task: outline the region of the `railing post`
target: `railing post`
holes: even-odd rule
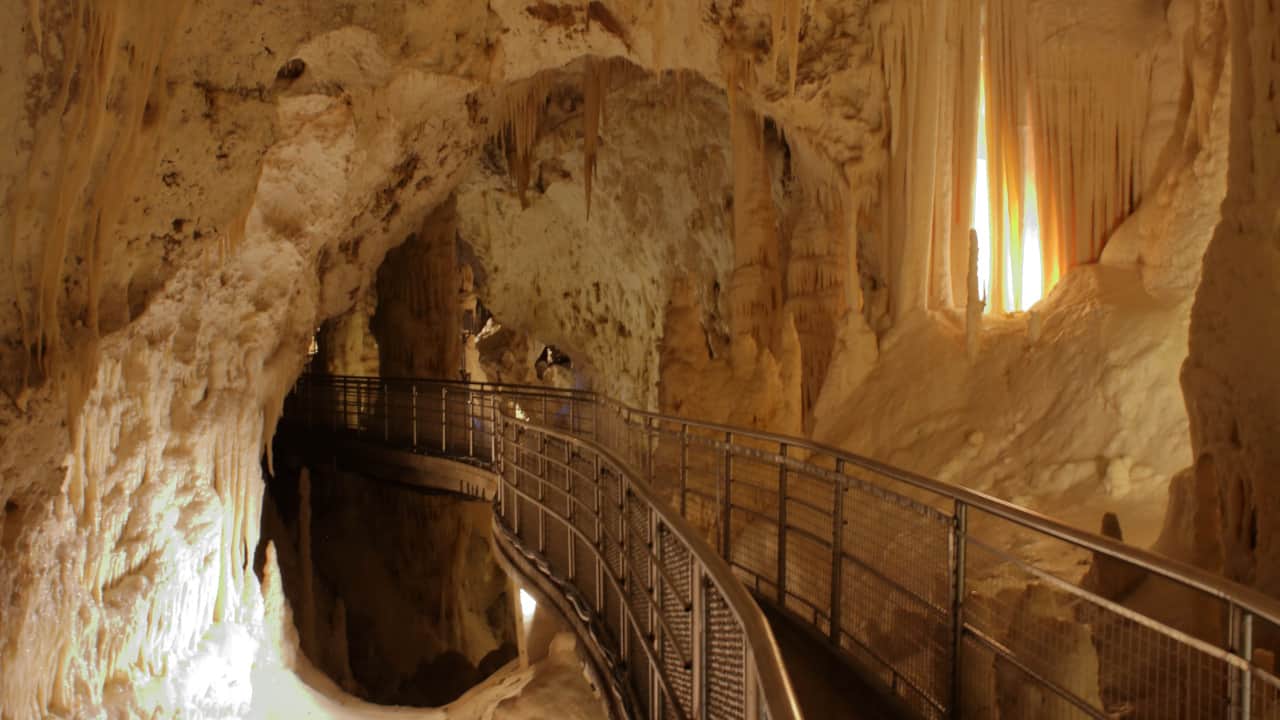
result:
[[[705,628],[705,583],[702,570],[696,561],[691,561],[690,566],[691,582],[690,586],[692,611],[690,634],[692,648],[691,659],[691,678],[693,702],[691,718],[702,718],[707,717],[706,651],[707,635]]]
[[[418,444],[417,409],[417,386],[415,382],[411,387],[411,401],[410,405],[411,425],[411,446],[416,451]]]
[[[687,517],[687,500],[688,466],[688,454],[689,448],[688,423],[681,423],[681,442],[679,476],[680,490],[679,508],[682,517]]]
[[[777,599],[780,607],[786,608],[786,590],[787,518],[787,469],[786,464],[788,452],[788,445],[783,442],[780,446],[779,486],[778,491],[777,538],[776,548],[777,554],[777,573],[776,577]]]
[[[473,410],[474,394],[468,386],[466,398],[466,416],[468,443],[468,458],[474,458],[475,454],[474,429],[474,417]]]
[[[844,475],[845,461],[837,458],[835,468],[836,478],[833,485],[832,551],[830,606],[830,638],[835,647],[840,647],[841,643],[843,553],[844,502],[845,488]]]
[[[647,478],[650,488],[655,487],[655,469],[654,457],[656,450],[654,441],[655,437],[651,427],[651,418],[645,415],[643,428],[645,433]]]
[[[964,602],[966,563],[967,525],[967,505],[961,500],[957,499],[954,505],[952,562],[953,568],[952,609],[953,634],[952,641],[951,693],[950,716],[959,717],[961,712],[962,674],[962,659],[964,632]]]
[[[488,406],[490,418],[490,428],[491,460],[497,463],[498,459],[498,434],[500,430],[499,407],[499,397],[495,394],[491,392],[488,396]]]
[[[659,662],[665,661],[667,653],[659,617],[664,599],[661,588],[661,576],[658,565],[663,561],[661,544],[658,540],[658,522],[657,515],[651,506],[645,506],[645,511],[648,517],[649,549],[647,591],[652,600],[647,603],[649,607],[648,628],[650,645],[655,649]],[[663,712],[661,685],[658,679],[656,667],[651,663],[649,667],[649,685],[651,690],[650,705],[650,718],[662,718]],[[673,705],[678,702],[675,698],[671,698]]]
[[[568,547],[567,551],[568,565],[567,577],[572,583],[576,578],[577,574],[576,561],[576,542],[573,528],[577,527],[575,518],[576,494],[575,472],[573,468],[573,453],[571,445],[566,441],[565,446],[565,468],[567,499],[566,506],[567,525],[566,532]]]
[[[1236,604],[1232,601],[1229,605],[1228,632],[1228,646],[1232,653],[1244,660],[1247,665],[1244,669],[1232,669],[1228,697],[1228,717],[1238,720],[1251,720],[1252,690],[1253,620],[1253,615]]]
[[[733,432],[725,432],[725,445],[723,461],[724,469],[721,515],[721,550],[723,557],[727,560],[731,560],[730,544],[731,538],[731,492],[733,459],[732,454]]]
[[[381,385],[383,417],[384,421],[384,443],[389,443],[389,426],[390,406],[391,400],[387,384],[384,381]]]
[[[620,655],[626,665],[630,666],[630,642],[631,630],[626,616],[631,613],[630,563],[628,557],[630,551],[629,534],[630,526],[627,503],[630,492],[626,475],[618,473],[619,497],[617,507],[621,526],[618,531],[619,543],[619,558],[621,595],[618,600],[621,610]]]
[[[1252,700],[1252,674],[1253,652],[1253,613],[1245,612],[1243,618],[1242,654],[1248,665],[1242,676],[1242,720],[1251,720]]]
[[[547,443],[545,432],[538,432],[538,470],[536,479],[538,484],[537,488],[538,536],[538,552],[545,557],[546,551],[545,491],[545,482],[548,464],[546,456]]]
[[[443,385],[441,387],[441,453],[447,455],[448,450],[447,443],[447,428],[448,424],[447,411],[447,386]]]
[[[605,587],[603,576],[604,570],[604,531],[602,515],[603,507],[603,496],[601,486],[601,475],[600,456],[598,452],[592,451],[594,498],[594,543],[597,550],[595,564],[595,597],[597,606],[595,610],[598,614],[607,606],[604,595]]]
[[[521,537],[521,501],[520,494],[513,491],[520,488],[521,484],[520,470],[521,454],[520,435],[524,429],[517,427],[516,432],[517,436],[512,439],[512,457],[511,484],[513,488],[512,499],[512,529],[517,537]],[[504,436],[503,442],[504,446],[504,454],[507,440]],[[504,460],[504,472],[505,470],[505,458]]]

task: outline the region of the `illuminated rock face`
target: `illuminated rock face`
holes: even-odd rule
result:
[[[1190,351],[1182,371],[1195,455],[1192,484],[1182,484],[1188,506],[1206,495],[1219,505],[1198,509],[1221,539],[1221,566],[1228,576],[1280,596],[1280,488],[1275,481],[1280,454],[1276,433],[1280,425],[1280,388],[1275,363],[1269,362],[1280,348],[1280,304],[1274,301],[1280,286],[1280,222],[1275,200],[1280,188],[1280,71],[1275,62],[1276,47],[1280,47],[1280,14],[1273,4],[1245,1],[1229,4],[1225,11],[1229,35],[1224,41],[1231,66],[1229,119],[1232,137],[1227,155],[1228,189],[1222,208],[1223,221],[1216,227],[1203,262],[1203,276],[1191,315]]]
[[[814,437],[1045,508],[1071,504],[1090,528],[1115,503],[1129,539],[1151,539],[1171,475],[1193,465],[1163,546],[1186,555],[1194,532],[1221,541],[1228,574],[1277,593],[1275,387],[1277,185],[1274,10],[1263,0],[1074,3],[998,2],[1036,62],[996,62],[1015,109],[1018,89],[1045,78],[1096,91],[1085,108],[1038,93],[1032,106],[1055,132],[1029,141],[1037,154],[1078,159],[1042,198],[1090,198],[1040,215],[1076,219],[1071,236],[1101,264],[1069,272],[1033,317],[988,317],[970,339],[962,315],[969,300],[964,182],[969,127],[960,97],[942,91],[974,83],[972,3],[791,1],[532,4],[502,1],[247,3],[50,0],[0,7],[0,135],[13,139],[0,160],[0,502],[0,705],[6,717],[91,714],[105,706],[138,713],[242,714],[252,701],[249,662],[274,637],[251,561],[260,537],[261,455],[316,328],[327,324],[327,368],[375,368],[366,317],[376,312],[378,265],[455,192],[459,239],[483,300],[503,322],[569,353],[596,387],[631,403]],[[1152,68],[1131,112],[1110,68]],[[627,58],[626,66],[586,69],[583,55]],[[958,74],[905,72],[945,57]],[[1080,136],[1117,157],[1088,156]],[[1017,124],[997,136],[1014,148]]]

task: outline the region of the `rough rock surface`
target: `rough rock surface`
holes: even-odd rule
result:
[[[1170,477],[1194,465],[1169,533],[1190,527],[1220,539],[1226,574],[1280,595],[1276,518],[1277,335],[1278,142],[1276,7],[1271,0],[1025,3],[1033,46],[1100,61],[1052,66],[1107,93],[1108,61],[1150,69],[1144,122],[1123,141],[1141,167],[1128,184],[1095,169],[1095,195],[1141,186],[1098,222],[1111,222],[1099,265],[1071,271],[1031,317],[990,318],[973,357],[966,351],[956,267],[959,232],[934,242],[931,229],[965,224],[945,212],[952,142],[926,94],[948,84],[941,70],[910,80],[903,69],[939,55],[939,28],[920,0],[546,3],[465,0],[273,3],[46,0],[0,6],[0,134],[13,140],[0,158],[0,503],[0,705],[6,718],[101,713],[242,715],[254,700],[250,641],[265,633],[264,599],[251,563],[259,538],[262,454],[316,329],[355,308],[369,314],[378,265],[452,193],[458,192],[459,235],[475,256],[478,293],[503,322],[570,353],[597,388],[637,404],[815,437],[1034,505],[1079,506],[1085,527],[1115,503],[1130,539],[1152,538]],[[579,105],[586,54],[628,61],[604,100],[588,221]],[[370,366],[363,318],[333,321],[344,366]],[[1103,103],[1090,130],[1127,121]],[[529,174],[525,208],[509,174]],[[525,102],[540,87],[553,102]]]

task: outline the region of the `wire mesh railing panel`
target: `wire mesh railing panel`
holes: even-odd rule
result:
[[[693,707],[693,682],[691,660],[693,656],[692,578],[693,570],[689,550],[665,524],[658,524],[657,554],[665,571],[659,579],[659,602],[660,612],[664,618],[662,657],[664,667],[679,703],[684,707]]]
[[[1231,718],[1239,672],[1213,640],[1229,636],[1230,614],[1222,601],[1114,558],[1094,558],[1062,541],[1040,537],[1036,546],[1018,541],[1029,529],[1004,527],[992,520],[970,534],[966,549],[976,588],[992,588],[974,593],[966,603],[965,622],[975,636],[1000,649],[1003,660],[1020,668],[1013,680],[1029,687],[1023,694],[1052,695],[1088,714],[1134,718]]]
[[[832,553],[830,544],[798,533],[793,530],[788,532],[786,544],[786,560],[783,565],[786,574],[784,606],[826,635],[830,633],[830,605],[832,574]]]
[[[603,546],[603,553],[608,572],[615,577],[620,578],[624,576],[625,549],[623,545],[625,528],[620,501],[615,494],[619,479],[604,472],[600,476],[601,497],[600,520],[604,535]]]
[[[632,501],[626,503],[624,510],[626,514],[626,585],[629,605],[637,623],[637,631],[646,635],[655,632],[652,624],[650,596],[655,580],[656,570],[651,562],[649,534],[651,517],[648,508],[640,503]]]
[[[745,687],[746,667],[745,648],[741,634],[737,630],[736,619],[723,596],[713,584],[705,586],[706,608],[705,625],[707,629],[705,638],[707,659],[707,700],[706,716],[711,720],[730,720],[745,717]]]
[[[950,596],[951,571],[950,566],[951,521],[932,508],[871,483],[852,482],[843,500],[844,534],[842,541],[843,552],[862,566],[887,578],[902,589],[946,612]]]
[[[638,717],[651,717],[650,712],[653,705],[653,694],[656,688],[656,684],[646,647],[647,637],[633,623],[628,630],[629,639],[626,645],[629,654],[628,667],[633,669],[628,673],[638,705],[636,713]],[[633,615],[633,619],[639,619],[639,615]]]
[[[832,545],[834,525],[834,484],[827,478],[815,476],[803,471],[789,470],[785,478],[786,487],[784,557],[785,585],[784,606],[802,617],[824,634],[830,635],[830,626],[834,561]]]
[[[651,483],[653,491],[672,508],[681,508],[682,481],[685,477],[682,473],[682,461],[685,456],[685,449],[687,445],[678,425],[673,428],[669,424],[655,423],[651,431],[654,437],[652,458],[653,468]]]
[[[1096,717],[1057,695],[1029,682],[1025,672],[976,639],[968,638],[964,643],[962,651],[964,666],[970,668],[961,691],[959,716],[981,718],[994,717],[1043,718],[1050,720],[1084,720]]]
[[[842,570],[843,586],[840,625],[842,636],[841,647],[870,661],[869,667],[879,674],[886,688],[906,699],[919,695],[935,706],[947,706],[950,676],[951,628],[948,618],[930,605],[878,573],[868,569],[846,556]]]
[[[701,696],[717,698],[705,706],[712,717],[742,718],[748,696],[756,692],[743,675],[748,645],[741,622],[718,585],[698,576],[689,543],[659,518],[652,504],[642,499],[624,471],[597,457],[585,460],[584,450],[541,437],[536,429],[528,428],[503,435],[504,463],[515,469],[503,476],[519,478],[521,494],[536,501],[534,510],[517,501],[514,511],[543,518],[542,554],[553,573],[560,569],[553,526],[568,519],[568,507],[556,506],[549,498],[558,493],[573,504],[574,524],[589,538],[601,537],[600,544],[573,544],[574,554],[593,552],[597,565],[565,572],[579,589],[598,579],[597,568],[605,573],[603,603],[593,605],[608,636],[614,639],[629,694],[639,716],[693,718]],[[590,483],[594,489],[585,497],[578,487]],[[701,588],[702,600],[695,599],[695,588]],[[521,531],[520,536],[526,543],[531,534]],[[591,517],[591,523],[579,522],[584,515]],[[590,589],[579,594],[591,599]],[[583,476],[589,468],[590,482]]]
[[[1275,675],[1264,670],[1257,670],[1252,674],[1250,691],[1251,697],[1251,708],[1255,717],[1262,718],[1280,718],[1280,678]],[[1270,659],[1270,664],[1274,668],[1274,659]]]
[[[841,630],[841,646],[856,656],[870,659],[873,670],[881,674],[887,688],[927,717],[949,706],[953,630],[950,604],[953,573],[951,562],[951,520],[927,506],[853,477],[842,495],[842,553],[839,621]]]
[[[726,466],[726,454],[714,445],[715,440],[699,435],[691,435],[686,453],[688,459],[685,471],[686,477],[684,484],[684,517],[703,533],[703,537],[719,550],[723,534],[721,529],[724,515],[721,509],[724,490],[724,474]]]
[[[1248,643],[1242,643],[1242,653],[1247,649],[1253,667],[1237,672],[1237,682],[1248,682],[1247,693],[1251,702],[1252,718],[1280,718],[1280,677],[1277,673],[1277,657],[1280,653],[1280,624],[1252,615],[1248,620]],[[1245,627],[1238,627],[1242,632]],[[1241,632],[1242,640],[1245,633]]]

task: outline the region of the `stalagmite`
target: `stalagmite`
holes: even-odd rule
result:
[[[1027,336],[1028,344],[1034,344],[1039,341],[1043,328],[1043,319],[1040,311],[1030,310],[1027,313]]]
[[[970,228],[969,235],[969,267],[967,277],[966,334],[966,348],[969,360],[975,360],[980,349],[982,319],[985,303],[981,297],[981,292],[978,274],[979,254],[977,232]]]
[[[310,471],[304,466],[300,472],[298,484],[299,512],[298,526],[299,530],[298,545],[301,567],[302,603],[299,632],[302,649],[309,655],[315,658],[316,642],[316,618],[314,576],[314,565],[312,553],[311,502]]]
[[[858,288],[850,280],[853,268],[850,258],[856,255],[854,214],[863,209],[864,199],[851,198],[848,183],[840,166],[821,155],[803,133],[786,133],[786,143],[790,152],[792,172],[797,188],[790,217],[782,223],[791,228],[783,278],[786,307],[794,322],[802,353],[801,412],[807,418],[817,403],[818,395],[824,385],[841,324],[846,321],[847,310],[858,307]]]
[[[332,636],[328,645],[331,649],[331,660],[328,666],[335,668],[338,675],[338,683],[348,692],[353,693],[357,691],[358,685],[351,668],[347,623],[347,614],[345,602],[339,596],[334,604],[332,624]]]

